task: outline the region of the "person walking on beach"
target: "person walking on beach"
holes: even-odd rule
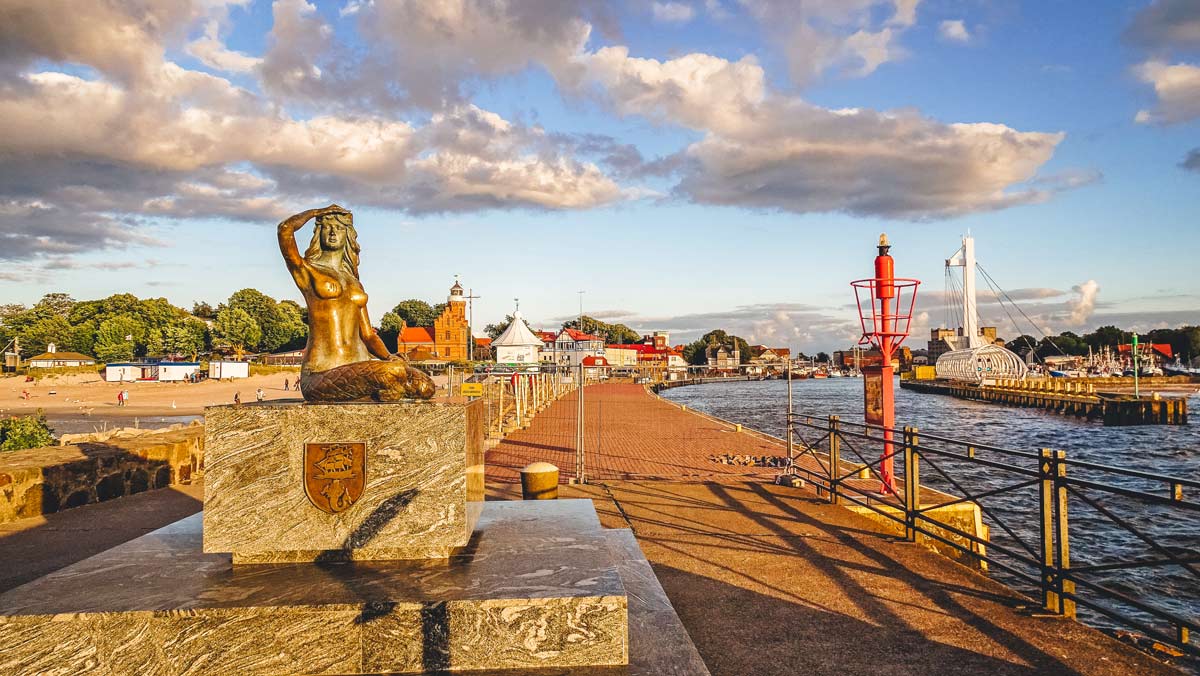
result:
[[[122,406],[126,406],[130,395],[128,390],[122,390]]]
[[[261,387],[256,390],[256,398],[258,402],[263,402],[265,394],[263,389]]]
[[[241,405],[240,392],[235,392],[234,396],[233,400],[234,399],[233,403],[236,405]]]
[[[289,391],[289,379],[285,377],[284,384],[284,388],[283,386],[284,391]]]
[[[124,407],[124,390],[118,392],[117,397],[117,407]]]

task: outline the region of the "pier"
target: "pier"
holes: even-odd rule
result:
[[[784,440],[661,399],[639,384],[609,383],[586,387],[584,414],[589,483],[560,486],[560,498],[591,498],[606,528],[630,528],[704,663],[714,676],[872,673],[880,669],[901,674],[981,673],[1021,676],[1036,674],[1175,674],[1174,668],[1093,628],[1045,613],[1041,600],[1023,595],[974,569],[932,551],[928,542],[905,537],[904,528],[883,528],[876,510],[892,510],[896,498],[867,498],[877,481],[855,451],[850,425],[827,438],[795,439],[796,463],[810,472],[806,487],[773,484],[780,470],[759,465],[732,465],[713,460],[718,455],[786,458]],[[11,587],[128,540],[201,509],[199,483],[180,490],[164,489],[2,525],[0,539],[16,556],[0,587]],[[578,401],[568,391],[545,405],[525,426],[510,430],[487,457],[488,500],[519,499],[518,469],[533,460],[547,460],[563,468],[563,482],[573,479]],[[836,489],[843,498],[835,504],[821,478],[832,439],[837,440]],[[937,519],[939,503],[953,497],[922,485],[918,500],[927,523]],[[810,426],[818,430],[836,421],[814,420]],[[674,658],[656,656],[664,665]]]
[[[917,392],[953,396],[959,398],[1027,408],[1038,408],[1051,412],[1090,419],[1098,419],[1108,426],[1150,425],[1187,425],[1187,397],[1163,397],[1156,395],[1135,397],[1122,391],[1106,391],[1106,388],[1132,387],[1132,379],[1116,378],[1090,379],[1053,379],[1034,380],[997,380],[992,384],[979,384],[941,380],[901,380],[900,387]],[[1179,384],[1179,379],[1163,379],[1170,382],[1158,384]]]
[[[940,538],[941,550],[971,551],[971,528],[961,521],[947,525],[941,501],[971,502],[929,489],[887,497],[873,497],[878,449],[868,456],[851,424],[829,436],[795,440],[796,459],[808,481],[804,489],[766,483],[779,469],[714,463],[714,453],[784,456],[783,440],[664,401],[638,386],[614,383],[587,387],[585,399],[588,484],[560,487],[562,497],[591,496],[607,524],[632,528],[713,674],[863,673],[885,663],[905,673],[1170,673],[1170,668],[1085,625],[1051,618],[1043,599],[1030,599],[931,550]],[[573,481],[576,402],[568,395],[539,414],[528,429],[512,433],[488,454],[488,474],[493,497],[518,497],[517,470],[528,462],[545,459],[563,468],[562,481]],[[916,445],[916,437],[905,434],[903,444],[913,456],[938,458],[936,444]],[[926,471],[935,476],[945,462],[929,459]],[[827,471],[831,437],[838,471]],[[1037,476],[1036,453],[1028,461]],[[916,526],[909,539],[904,523]]]

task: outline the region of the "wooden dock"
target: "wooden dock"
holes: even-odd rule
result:
[[[901,380],[902,388],[924,393],[948,395],[963,399],[991,402],[1009,406],[1036,408],[1067,415],[1100,420],[1107,426],[1154,425],[1182,425],[1187,423],[1187,397],[1164,398],[1158,395],[1135,397],[1131,395],[1098,390],[1096,386],[1121,385],[1113,379],[1104,379],[1102,383],[1090,382],[1086,379],[1054,379],[1010,380],[1001,379],[987,385],[941,380]]]

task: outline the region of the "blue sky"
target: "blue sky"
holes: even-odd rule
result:
[[[515,296],[532,324],[549,327],[576,313],[581,289],[585,312],[643,330],[670,329],[679,343],[714,327],[808,351],[845,347],[857,333],[849,281],[869,274],[878,232],[889,232],[899,274],[924,280],[916,331],[942,322],[943,263],[970,230],[982,264],[1044,329],[1085,331],[1110,322],[1142,329],[1200,321],[1200,274],[1193,262],[1200,221],[1200,144],[1200,3],[1181,0],[1129,3],[900,0],[488,1],[166,0],[143,12],[101,5],[59,16],[50,4],[21,0],[0,13],[0,129],[0,302],[31,303],[50,290],[87,298],[122,292],[215,304],[246,285],[280,298],[300,298],[279,259],[272,226],[288,214],[334,201],[353,210],[363,251],[361,274],[375,319],[406,297],[440,301],[456,274],[481,297],[474,308],[478,327],[510,313]],[[983,314],[1006,336],[1016,332],[995,304],[983,299]]]

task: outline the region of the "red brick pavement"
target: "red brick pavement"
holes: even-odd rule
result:
[[[713,454],[785,455],[786,451],[778,442],[750,433],[737,433],[732,426],[680,408],[648,393],[643,386],[630,384],[602,384],[587,387],[585,394],[585,474],[589,480],[608,480],[657,478],[717,480],[773,477],[779,470],[719,464],[708,459]],[[536,416],[528,429],[514,431],[486,455],[488,481],[518,481],[520,468],[534,461],[547,461],[559,467],[562,483],[574,476],[576,440],[577,401],[573,393],[555,402]]]

